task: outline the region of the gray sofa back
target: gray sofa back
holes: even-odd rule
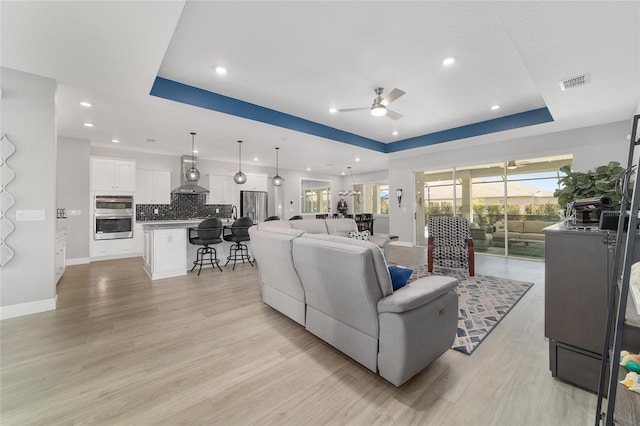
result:
[[[382,252],[375,244],[331,235],[305,234],[293,241],[293,259],[304,289],[307,307],[306,329],[329,343],[373,371],[377,371],[379,317],[377,307],[378,301],[393,292],[388,270]]]
[[[293,263],[292,244],[295,239],[302,235],[304,231],[275,226],[265,229],[260,229],[256,226],[252,226],[249,230],[251,241],[251,249],[253,256],[257,259],[263,299],[264,302],[304,326],[306,313],[305,304],[305,293]]]

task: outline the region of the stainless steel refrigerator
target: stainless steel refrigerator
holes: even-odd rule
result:
[[[263,222],[268,216],[268,193],[263,191],[240,191],[240,214],[242,217],[247,216],[251,218],[254,223]]]

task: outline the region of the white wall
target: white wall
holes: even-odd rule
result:
[[[60,136],[58,140],[57,165],[57,208],[64,208],[67,212],[67,219],[58,219],[59,223],[66,227],[67,231],[66,240],[66,255],[67,261],[73,264],[82,263],[88,263],[90,254],[89,249],[91,212],[90,207],[90,164],[89,160],[90,144],[89,140],[64,137]],[[72,210],[77,211],[78,215],[73,215]]]
[[[404,193],[401,210],[396,203],[390,203],[390,233],[397,235],[401,241],[415,242],[415,222],[413,218],[415,210],[415,190],[414,175],[416,171],[434,170],[488,163],[564,154],[573,154],[573,170],[585,171],[612,161],[618,161],[626,168],[629,144],[627,137],[631,128],[631,120],[524,138],[474,145],[467,141],[453,142],[416,150],[416,155],[410,157],[391,159],[389,163],[389,184],[391,189],[402,188]]]
[[[2,67],[1,71],[2,105],[2,130],[16,146],[16,153],[6,162],[15,170],[16,178],[6,189],[14,194],[16,203],[6,215],[15,225],[15,231],[6,240],[15,252],[15,256],[0,273],[0,319],[55,309],[56,286],[55,281],[56,187],[56,162],[51,160],[56,157],[55,96],[56,84],[53,80]],[[27,221],[15,222],[17,210],[36,210],[44,212],[45,219],[41,221]]]

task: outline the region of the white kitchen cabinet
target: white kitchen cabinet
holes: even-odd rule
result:
[[[268,175],[263,174],[251,173],[245,173],[247,177],[247,182],[243,185],[239,185],[239,190],[256,191],[268,191]]]
[[[91,187],[93,191],[117,191],[118,193],[127,192],[135,193],[135,183],[136,177],[134,161],[121,160],[93,157],[90,162],[91,168]]]
[[[90,243],[90,256],[91,260],[101,260],[116,259],[136,256],[134,238],[127,238],[123,239],[103,240],[92,240]]]
[[[143,230],[142,223],[136,223],[134,226],[134,252],[137,254],[142,254],[144,249],[144,234]]]
[[[66,267],[66,230],[58,230],[56,234],[55,249],[55,279],[56,285],[65,271]]]
[[[158,279],[183,275],[186,275],[186,252],[187,240],[186,236],[187,228],[169,228],[153,229],[144,229],[144,250],[143,254],[144,264],[144,269],[151,279]]]
[[[232,176],[209,175],[209,191],[207,204],[223,204],[232,205],[236,203],[235,191],[236,193],[235,183]]]
[[[135,198],[136,204],[170,204],[171,182],[171,173],[167,171],[161,171],[143,170],[139,169],[136,173],[136,193]]]

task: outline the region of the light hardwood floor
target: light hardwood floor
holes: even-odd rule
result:
[[[46,424],[127,424],[288,425],[319,424],[522,425],[591,425],[594,420],[596,395],[551,378],[548,366],[548,344],[544,337],[544,264],[476,255],[476,272],[534,282],[533,287],[470,357],[450,350],[399,389],[305,331],[302,327],[262,303],[256,269],[246,264],[221,272],[208,269],[188,276],[151,282],[143,272],[141,258],[107,261],[68,267],[58,286],[58,310],[1,321],[0,420],[1,425]],[[389,260],[408,265],[425,261],[424,249],[392,246]]]

